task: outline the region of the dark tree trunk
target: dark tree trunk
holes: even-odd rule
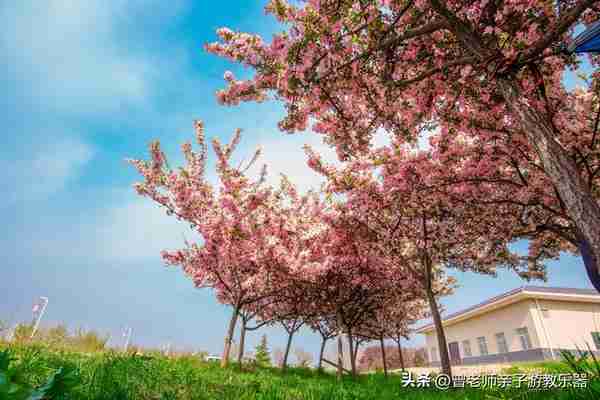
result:
[[[237,360],[241,368],[242,365],[244,353],[245,340],[246,330],[246,323],[243,319],[240,327],[240,331],[239,346]]]
[[[600,273],[596,267],[598,264],[598,259],[591,248],[589,244],[582,236],[583,235],[578,235],[578,242],[577,244],[581,254],[586,270],[589,279],[592,284],[597,291],[600,292]]]
[[[322,364],[323,356],[326,344],[327,339],[323,338],[322,341],[319,354],[318,365],[318,370],[321,371],[322,371]]]
[[[284,355],[284,357],[282,361],[282,367],[281,365],[282,370],[286,370],[287,366],[288,359],[291,346],[292,338],[295,332],[296,331],[290,331],[292,332],[288,332],[288,338]]]
[[[427,296],[436,330],[436,334],[438,343],[439,353],[442,373],[446,374],[451,377],[452,377],[451,369],[446,338],[442,323],[441,317],[439,311],[435,297],[430,287],[428,287],[426,291],[427,291]]]
[[[517,84],[509,78],[502,78],[498,80],[500,89],[512,114],[517,118],[529,142],[535,150],[542,163],[544,170],[554,185],[561,199],[565,206],[566,212],[575,225],[580,236],[580,241],[585,249],[584,262],[590,279],[595,288],[600,292],[600,208],[592,195],[590,189],[584,181],[578,171],[575,163],[562,146],[555,138],[555,130],[549,118],[526,103]]]
[[[380,338],[380,343],[382,360],[383,368],[385,377],[388,377],[387,362],[386,357],[385,346],[383,337]]]
[[[340,332],[337,337],[338,354],[337,357],[337,368],[336,375],[338,380],[342,379],[343,369],[343,348],[342,337],[342,333]]]
[[[360,344],[360,341],[356,340],[354,347],[354,361],[356,364],[357,360],[357,357]]]
[[[349,330],[347,336],[350,360],[351,366],[351,372],[353,377],[356,376],[356,371],[355,354],[354,343],[353,338]]]
[[[225,367],[228,365],[231,347],[232,340],[234,333],[239,311],[239,306],[235,305],[230,321],[226,337],[225,336],[224,348],[221,361],[221,367]]]
[[[448,375],[452,381],[452,374],[446,338],[439,310],[432,287],[433,275],[431,258],[425,250],[422,255],[422,259],[425,276],[425,290],[436,330],[442,373]],[[426,229],[425,220],[423,225]]]
[[[398,353],[400,362],[401,370],[404,371],[405,369],[404,361],[403,356],[402,348],[400,339],[399,337],[397,341]]]

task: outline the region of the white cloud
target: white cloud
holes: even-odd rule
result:
[[[178,221],[172,216],[166,216],[165,211],[149,200],[138,196],[133,189],[121,188],[102,193],[96,192],[95,197],[103,201],[106,206],[83,213],[69,213],[65,215],[51,215],[56,211],[53,205],[42,206],[38,211],[47,214],[43,218],[28,220],[26,228],[16,233],[12,239],[11,250],[17,253],[28,254],[51,265],[58,265],[64,261],[66,256],[72,262],[85,264],[91,262],[100,265],[110,265],[117,268],[145,261],[161,262],[160,254],[161,250],[173,250],[184,246],[184,237],[190,241],[198,241],[199,235],[191,231],[187,225]],[[87,199],[80,194],[73,201],[84,203]]]
[[[263,150],[263,155],[252,168],[249,173],[257,176],[259,171],[263,164],[267,164],[268,177],[267,182],[273,185],[278,185],[282,173],[288,176],[301,192],[305,192],[311,188],[317,190],[324,181],[323,177],[308,167],[307,162],[307,157],[303,149],[304,144],[308,144],[318,153],[322,156],[325,162],[330,163],[337,163],[337,158],[333,149],[322,142],[321,136],[313,133],[300,133],[293,135],[287,135],[274,131],[271,135],[259,137],[258,141]]]
[[[258,140],[263,150],[263,155],[257,164],[250,172],[257,174],[262,164],[267,164],[269,175],[269,183],[278,185],[280,173],[285,173],[300,191],[306,191],[311,188],[318,189],[325,179],[307,166],[307,157],[303,149],[304,144],[310,145],[322,158],[328,164],[341,165],[333,147],[323,142],[321,135],[308,131],[309,132],[287,135],[280,132],[273,132],[269,135],[265,134],[259,136]],[[372,140],[373,149],[390,144],[389,135],[383,131],[378,131]]]
[[[19,201],[36,200],[43,199],[64,188],[70,180],[76,178],[82,167],[93,158],[93,150],[88,144],[74,139],[64,139],[60,141],[52,142],[42,147],[37,147],[28,155],[32,158],[25,160],[16,159],[0,161],[0,166],[4,175],[2,182],[3,192],[9,195],[3,199],[10,204]]]
[[[3,54],[5,66],[32,99],[44,108],[70,112],[75,109],[87,112],[102,111],[111,111],[143,101],[148,95],[151,80],[157,72],[151,58],[129,42],[146,18],[162,19],[172,17],[181,6],[181,0],[167,3],[158,1],[58,0],[34,1],[21,0],[1,3],[0,8],[0,50]]]
[[[152,201],[139,197],[132,189],[123,194],[130,200],[124,202],[120,205],[105,210],[96,215],[94,223],[97,227],[93,240],[97,257],[104,260],[137,261],[148,259],[160,260],[160,251],[183,248],[185,239],[193,242],[198,240],[199,235],[191,230],[187,225],[179,221],[173,216],[167,216],[165,210]]]

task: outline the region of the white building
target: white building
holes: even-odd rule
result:
[[[454,365],[559,359],[561,350],[575,351],[578,349],[600,351],[600,294],[594,290],[587,289],[557,288],[524,286],[495,297],[456,313],[447,316],[443,321],[451,361]],[[417,333],[424,333],[430,365],[439,365],[439,357],[437,337],[433,323],[417,329]]]

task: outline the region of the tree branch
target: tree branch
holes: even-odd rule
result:
[[[521,65],[527,63],[538,56],[540,54],[556,40],[561,36],[579,19],[581,15],[586,9],[591,7],[598,0],[584,0],[575,6],[566,14],[559,21],[552,29],[525,52],[521,58],[520,56],[515,64]]]

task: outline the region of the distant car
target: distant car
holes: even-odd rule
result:
[[[206,356],[205,359],[207,361],[221,361],[221,357],[220,356],[216,356],[208,355],[210,356]]]

